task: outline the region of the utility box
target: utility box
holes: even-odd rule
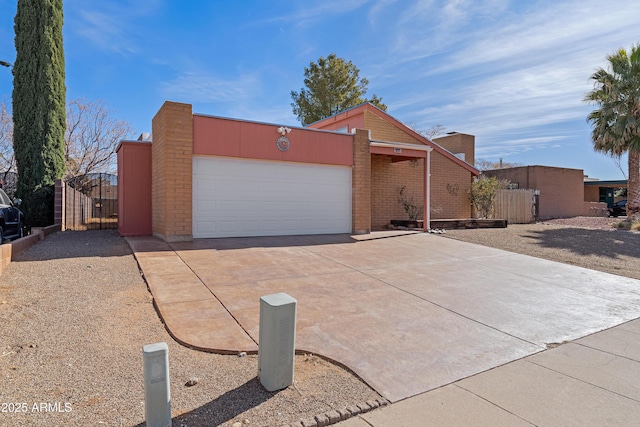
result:
[[[295,334],[297,300],[285,293],[277,293],[261,297],[260,302],[259,346],[258,355],[258,375],[264,388],[269,391],[281,390],[293,384],[294,376]]]
[[[145,345],[143,349],[144,375],[145,401],[146,427],[170,427],[172,423],[171,416],[169,371],[168,354],[168,347],[166,343],[162,342],[160,343]]]

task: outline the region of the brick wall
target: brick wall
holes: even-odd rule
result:
[[[424,145],[422,142],[383,119],[372,112],[368,110],[364,112],[365,118],[364,122],[365,128],[371,130],[371,139],[391,142],[399,142]]]
[[[372,155],[371,182],[372,228],[377,229],[382,228],[389,224],[391,220],[398,220],[409,219],[399,199],[401,187],[405,186],[405,197],[413,199],[413,203],[421,208],[424,206],[424,159],[407,160],[393,163],[391,156],[377,155]],[[422,214],[417,219],[423,219]]]
[[[471,186],[472,178],[470,172],[453,162],[434,150],[431,154],[431,211],[432,219],[457,219],[472,218],[470,198],[467,193]]]
[[[152,120],[152,229],[153,235],[170,242],[192,239],[192,180],[193,126],[192,109],[191,105],[166,101]]]
[[[471,135],[459,133],[453,133],[455,134],[448,135],[434,139],[433,141],[442,147],[454,154],[463,153],[464,155],[464,160],[471,165],[475,165],[475,137]]]
[[[352,174],[352,228],[354,234],[365,234],[370,232],[372,227],[371,179],[372,173],[372,166],[369,142],[369,131],[357,129],[354,138],[354,154]]]

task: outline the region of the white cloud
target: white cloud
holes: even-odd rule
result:
[[[245,100],[255,95],[260,88],[260,81],[256,76],[249,74],[240,75],[232,78],[223,78],[215,74],[199,72],[183,72],[174,79],[161,84],[161,91],[163,95],[169,99],[208,103],[223,102],[237,103]]]
[[[71,0],[64,4],[65,19],[68,23],[68,27],[77,32],[83,40],[88,41],[101,50],[122,54],[137,54],[141,51],[137,41],[142,37],[137,31],[136,22],[153,15],[162,7],[162,0],[148,0],[142,1],[128,0],[116,3],[104,2],[86,2]]]
[[[538,148],[545,147],[560,148],[561,144],[550,144],[552,143],[566,140],[566,137],[562,136],[541,136],[539,137],[511,138],[508,145],[497,143],[484,144],[476,148],[476,157],[481,158],[484,156],[488,157],[507,156],[529,151]]]
[[[372,0],[325,0],[327,1],[318,2],[314,4],[310,2],[305,2],[299,3],[303,6],[295,10],[293,7],[289,13],[258,21],[251,24],[268,24],[276,22],[283,22],[295,24],[299,26],[305,26],[313,22],[319,22],[328,18],[328,16],[341,14],[354,11]]]
[[[457,0],[440,7],[433,2],[421,3],[405,14],[403,25],[396,27],[396,51],[393,62],[378,71],[382,77],[390,68],[424,70],[417,73],[406,73],[401,77],[412,87],[408,93],[396,95],[390,106],[392,112],[425,128],[437,123],[445,125],[448,129],[475,134],[479,152],[513,153],[551,146],[550,141],[568,141],[573,135],[553,133],[552,128],[558,124],[581,121],[587,127],[586,116],[591,107],[582,102],[584,94],[592,88],[589,78],[595,69],[605,65],[605,56],[624,44],[629,45],[637,40],[637,18],[640,14],[640,3],[612,2],[603,7],[602,3],[588,0],[533,4],[526,13],[504,12],[504,2],[493,3],[499,13],[480,12],[462,0]],[[426,17],[431,16],[448,17],[465,25],[434,23]],[[387,80],[399,79],[397,71]],[[390,83],[391,87],[401,87],[395,83]]]
[[[81,23],[77,28],[77,32],[86,40],[90,41],[101,49],[113,52],[127,54],[134,54],[138,52],[138,48],[127,36],[127,31],[125,25],[113,16],[103,12],[93,11],[79,11],[79,16],[81,19]]]

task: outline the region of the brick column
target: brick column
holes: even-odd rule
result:
[[[366,130],[357,129],[354,138],[354,154],[352,174],[352,232],[355,234],[368,234],[371,230],[371,165],[370,142],[370,132]]]
[[[191,105],[166,101],[152,120],[152,234],[168,242],[192,240],[192,165],[193,143],[193,122]]]

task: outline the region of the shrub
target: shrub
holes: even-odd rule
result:
[[[505,182],[501,181],[494,177],[481,176],[472,183],[471,187],[467,192],[471,202],[477,213],[480,218],[492,218],[494,203],[499,189],[505,187]]]

